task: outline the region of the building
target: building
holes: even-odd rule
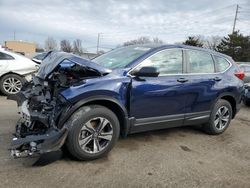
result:
[[[28,57],[32,57],[36,52],[36,44],[34,43],[22,41],[18,41],[14,40],[15,41],[5,41],[5,48],[9,48],[8,49],[13,51],[24,55]]]

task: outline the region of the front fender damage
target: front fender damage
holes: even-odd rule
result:
[[[19,109],[20,119],[16,125],[16,131],[12,140],[11,147],[11,155],[16,158],[21,157],[33,156],[60,149],[66,140],[70,127],[70,123],[68,123],[67,119],[61,123],[61,119],[63,119],[71,108],[73,104],[61,95],[63,91],[71,87],[76,87],[85,84],[87,79],[95,78],[107,75],[111,71],[104,68],[97,69],[98,65],[89,62],[79,57],[76,57],[71,54],[59,53],[54,53],[47,61],[42,63],[38,73],[32,77],[32,80],[22,87],[22,90],[14,97],[9,97],[9,99],[16,100]]]

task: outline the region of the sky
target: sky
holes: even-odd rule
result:
[[[94,51],[96,47],[98,33],[100,33],[100,47],[103,49],[111,49],[129,40],[135,39],[141,36],[152,37],[157,37],[161,39],[166,43],[176,43],[184,41],[189,35],[201,35],[206,37],[213,36],[224,36],[232,32],[233,22],[235,14],[236,4],[240,6],[238,17],[236,24],[236,30],[240,30],[244,35],[250,35],[250,0],[177,0],[173,1],[167,0],[67,0],[0,0],[0,44],[7,40],[13,40],[15,31],[15,39],[24,41],[37,42],[42,48],[47,37],[53,37],[59,43],[60,40],[65,39],[72,41],[76,39],[81,39],[83,46],[89,51]]]

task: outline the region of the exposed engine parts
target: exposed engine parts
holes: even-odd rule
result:
[[[77,63],[66,58],[62,59],[59,58],[60,63],[48,71],[49,64],[41,68],[37,75],[33,77],[32,81],[23,86],[22,91],[15,97],[19,108],[20,119],[16,126],[16,132],[12,141],[11,155],[14,157],[24,157],[51,151],[59,149],[63,144],[68,132],[68,126],[58,127],[58,122],[64,111],[66,111],[72,105],[60,95],[61,91],[71,86],[73,86],[83,82],[86,78],[102,76],[100,75],[102,74],[95,70]]]

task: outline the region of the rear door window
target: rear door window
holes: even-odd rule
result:
[[[187,50],[187,60],[189,64],[188,68],[188,72],[191,73],[214,73],[215,71],[214,62],[212,58],[211,54],[210,54],[206,52],[195,50]]]
[[[224,58],[216,56],[214,56],[214,57],[216,64],[217,71],[215,72],[222,72],[226,70],[230,65],[230,63]]]

